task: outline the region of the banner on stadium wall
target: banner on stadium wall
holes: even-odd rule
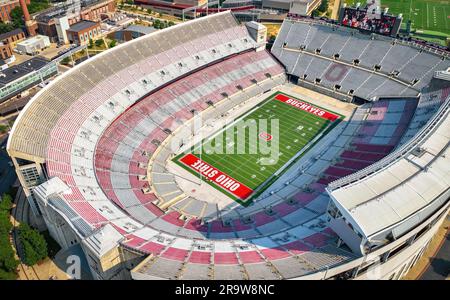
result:
[[[253,192],[253,190],[226,174],[214,167],[210,165],[194,155],[190,153],[178,160],[180,161],[191,169],[198,173],[202,175],[205,180],[212,182],[216,185],[222,188],[232,194],[243,200],[249,197]]]
[[[329,112],[305,102],[303,102],[299,100],[293,99],[287,96],[282,94],[278,94],[275,98],[277,100],[295,107],[299,109],[312,114],[331,121],[334,121],[339,118],[339,116]]]

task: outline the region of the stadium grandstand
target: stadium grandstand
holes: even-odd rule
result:
[[[80,243],[94,279],[400,279],[416,263],[450,210],[450,171],[449,167],[450,109],[449,53],[414,43],[312,19],[289,18],[284,21],[270,52],[266,50],[266,29],[254,22],[240,24],[229,10],[179,24],[138,38],[97,55],[58,77],[36,95],[21,112],[12,129],[7,148],[34,214],[43,218],[51,235],[64,249]],[[255,190],[247,202],[237,201],[204,179],[174,163],[178,156],[195,144],[195,134],[189,134],[181,144],[173,142],[199,118],[213,121],[200,128],[208,137],[226,124],[227,118],[235,119],[250,112],[271,114],[281,107],[294,114],[295,99],[301,99],[300,107],[308,107],[309,131],[317,130],[300,151]],[[262,168],[249,178],[254,179],[264,173]],[[247,172],[243,163],[236,165],[241,173]],[[283,145],[285,154],[290,145]]]

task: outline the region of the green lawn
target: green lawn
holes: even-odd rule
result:
[[[230,126],[221,130],[203,141],[202,145],[197,145],[191,152],[205,162],[253,190],[260,191],[269,185],[269,181],[274,175],[281,168],[309,143],[317,137],[320,138],[326,129],[339,122],[341,116],[337,114],[338,119],[332,121],[303,110],[274,98],[280,93],[276,93],[268,98],[261,104],[239,118]],[[179,161],[186,153],[182,153],[173,160],[195,175],[199,174],[186,166],[183,162]],[[271,151],[270,153],[265,152],[259,145],[260,140],[264,142]],[[272,139],[266,142],[264,138],[259,135],[265,132],[270,134]],[[210,181],[205,180],[209,183],[230,196],[228,192]],[[271,126],[271,120],[278,120],[278,126]],[[268,120],[266,128],[259,120]],[[307,102],[289,97],[307,104]],[[249,134],[252,128],[254,134]],[[245,131],[245,135],[238,136]],[[240,139],[245,143],[239,143]]]

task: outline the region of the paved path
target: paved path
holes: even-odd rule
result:
[[[337,20],[339,15],[339,11],[341,0],[334,0],[333,6],[332,9],[331,19]]]
[[[445,238],[443,240],[440,248],[433,258],[430,259],[430,263],[428,267],[424,272],[420,278],[422,280],[443,280],[450,279],[450,236],[449,234],[450,230],[450,226],[447,230]],[[447,217],[449,220],[450,218],[448,215]]]

